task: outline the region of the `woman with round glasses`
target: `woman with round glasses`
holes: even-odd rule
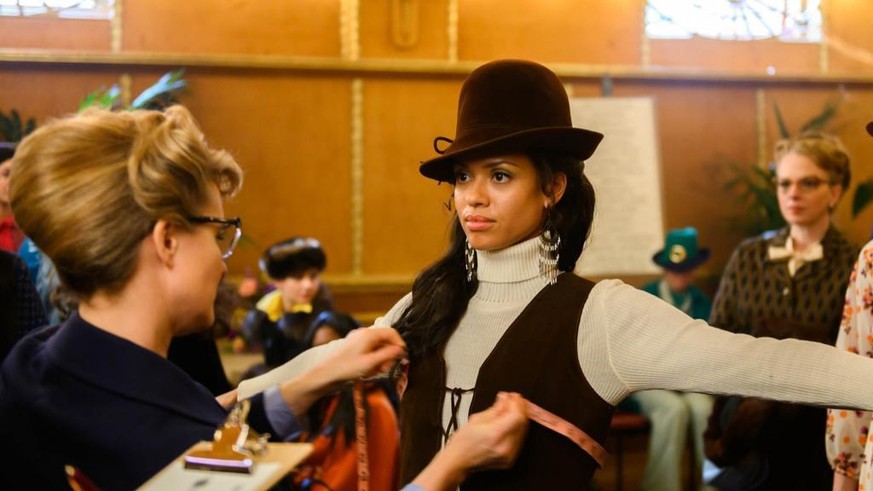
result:
[[[3,463],[33,489],[65,488],[64,464],[79,468],[103,489],[134,489],[199,440],[209,440],[227,416],[226,408],[236,400],[235,392],[217,398],[165,358],[172,338],[210,326],[214,319],[213,300],[239,232],[240,220],[224,218],[223,200],[239,190],[243,173],[229,154],[209,148],[187,109],[174,107],[164,111],[107,112],[97,111],[48,123],[22,142],[13,161],[11,202],[21,228],[54,263],[63,285],[78,298],[78,310],[65,323],[36,331],[16,344],[0,371],[0,440],[13,447]],[[343,381],[368,375],[404,353],[403,341],[391,329],[359,331],[347,354],[254,397],[249,421],[256,430],[285,436],[294,429],[295,415]]]
[[[759,337],[795,338],[833,344],[836,339],[848,278],[858,250],[833,226],[831,214],[850,184],[850,159],[837,137],[818,132],[806,132],[794,138],[779,141],[775,148],[776,174],[774,178],[780,211],[788,226],[748,239],[738,246],[727,265],[715,298],[710,324],[730,331],[743,332]],[[709,459],[725,469],[713,484],[730,489],[759,485],[766,489],[826,489],[832,477],[821,441],[826,419],[824,409],[750,399],[720,398],[716,402],[706,435]]]

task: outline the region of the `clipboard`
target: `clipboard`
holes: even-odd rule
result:
[[[209,490],[262,491],[268,490],[283,478],[312,452],[314,445],[307,443],[267,443],[267,450],[264,454],[251,457],[255,463],[251,474],[245,474],[207,470],[185,469],[184,456],[193,451],[210,449],[212,442],[203,441],[194,445],[161,471],[137,489],[144,491],[154,491],[172,489],[181,489],[203,491]]]

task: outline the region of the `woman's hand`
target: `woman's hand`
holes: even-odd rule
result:
[[[344,339],[335,341],[337,347],[310,369],[291,380],[280,385],[279,389],[283,399],[295,415],[301,415],[319,398],[334,391],[346,383],[388,371],[399,359],[404,357],[406,353],[405,343],[395,329],[375,327],[358,329],[349,333]]]
[[[427,491],[455,490],[473,470],[482,469],[509,468],[513,465],[524,441],[528,424],[525,400],[517,393],[499,393],[496,401],[489,409],[471,416],[466,425],[451,436],[446,445],[417,477],[413,482]]]
[[[513,464],[526,434],[528,421],[525,401],[518,393],[499,393],[495,403],[487,410],[471,415],[466,425],[450,437],[445,449],[455,453],[466,462],[470,469],[507,468]]]
[[[406,345],[396,330],[389,327],[356,328],[346,336],[342,347],[336,350],[321,362],[315,369],[322,367],[333,382],[340,382],[353,381],[386,372],[400,359],[406,356]]]
[[[238,400],[237,395],[237,388],[230,391],[220,395],[216,397],[217,402],[224,408],[229,410]]]

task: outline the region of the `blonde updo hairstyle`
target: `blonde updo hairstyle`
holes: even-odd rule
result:
[[[775,146],[774,158],[777,165],[784,156],[790,153],[796,153],[807,157],[828,174],[831,183],[840,185],[844,194],[849,187],[851,179],[850,158],[841,141],[835,136],[818,131],[807,131],[793,138],[778,141]]]
[[[116,112],[93,110],[47,123],[22,141],[13,160],[10,200],[18,225],[54,263],[63,286],[81,300],[99,291],[116,292],[124,286],[134,272],[140,244],[160,218],[190,228],[187,218],[198,214],[198,209],[206,203],[210,184],[216,184],[223,198],[235,195],[242,183],[241,168],[227,152],[211,149],[189,111],[180,105],[162,111],[134,111]]]

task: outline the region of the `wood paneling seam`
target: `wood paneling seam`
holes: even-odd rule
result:
[[[363,214],[364,208],[363,189],[364,183],[363,132],[363,79],[354,77],[351,84],[351,109],[350,136],[351,194],[350,198],[351,232],[351,252],[352,274],[360,276],[363,272],[363,231],[364,223]]]
[[[119,53],[122,51],[123,27],[123,10],[124,0],[115,0],[113,15],[110,21],[110,48],[113,53]]]
[[[457,63],[459,54],[458,49],[458,25],[459,19],[458,4],[458,0],[448,0],[447,5],[446,31],[447,41],[447,58],[449,62]]]
[[[758,88],[755,93],[756,128],[757,143],[758,165],[763,168],[766,168],[768,164],[768,152],[767,145],[765,116],[766,108],[766,101],[764,89]]]

